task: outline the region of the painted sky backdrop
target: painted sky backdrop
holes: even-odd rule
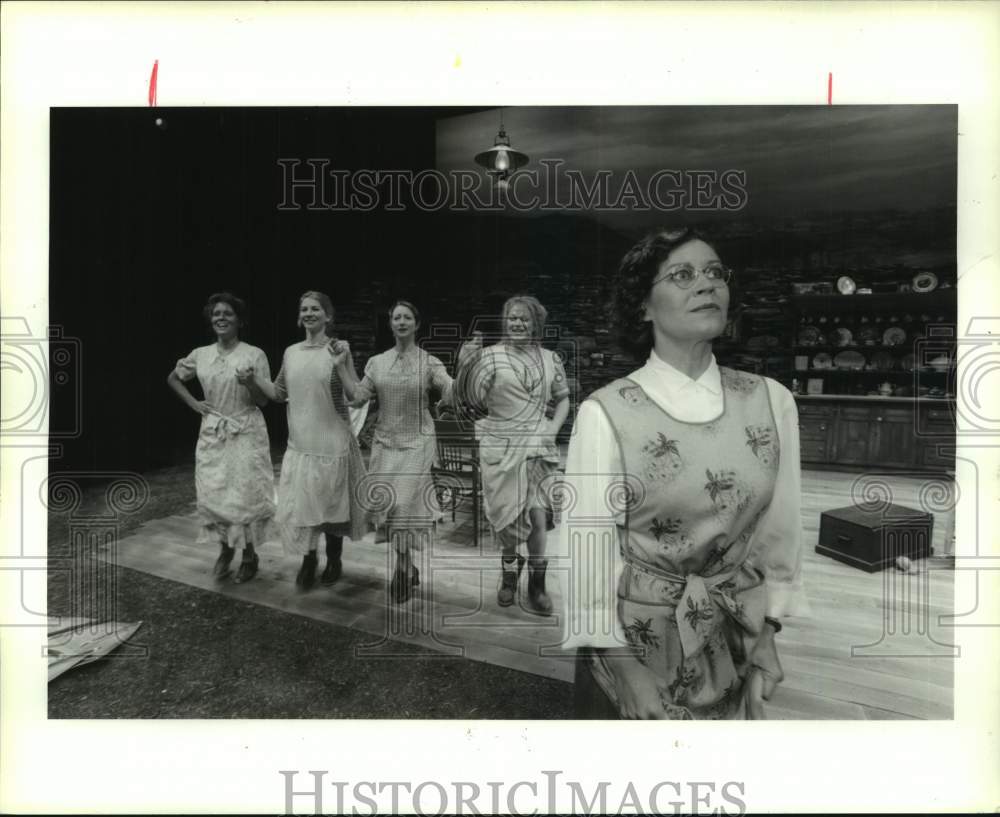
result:
[[[758,221],[795,218],[810,213],[895,209],[918,210],[956,204],[957,108],[952,105],[907,105],[903,106],[806,106],[784,107],[732,106],[680,107],[514,107],[502,109],[504,124],[514,146],[532,159],[526,169],[539,169],[538,159],[560,159],[589,178],[599,170],[612,170],[617,187],[631,168],[643,185],[656,170],[744,170],[747,175],[747,204],[738,216]],[[477,168],[472,157],[493,144],[502,112],[496,109],[439,119],[437,130],[437,169],[444,171]],[[620,227],[663,222],[663,213],[594,213],[598,218]],[[531,184],[519,188],[522,199],[532,190]]]

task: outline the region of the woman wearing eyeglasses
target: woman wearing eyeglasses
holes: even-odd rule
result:
[[[783,616],[805,614],[807,607],[801,584],[800,476],[797,410],[790,392],[774,380],[717,366],[711,344],[726,327],[732,274],[711,246],[690,230],[661,231],[643,239],[625,255],[618,270],[616,312],[623,339],[647,360],[635,372],[598,390],[580,406],[568,454],[567,474],[573,506],[564,507],[560,549],[571,557],[564,647],[578,647],[576,700],[578,717],[679,719],[764,718],[763,705],[783,677],[774,640]]]

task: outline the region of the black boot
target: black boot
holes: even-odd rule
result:
[[[311,551],[304,556],[302,564],[296,578],[296,585],[303,590],[309,590],[314,586],[316,577],[317,559],[317,555],[315,551]]]
[[[326,547],[326,565],[321,577],[321,582],[325,587],[333,584],[339,579],[342,574],[342,560],[343,538],[328,536]]]
[[[234,583],[242,583],[250,580],[255,576],[258,571],[259,563],[259,557],[255,552],[251,552],[249,555],[245,552],[240,566],[234,579]]]
[[[552,614],[552,602],[545,589],[545,579],[548,561],[543,559],[530,559],[528,565],[529,576],[528,583],[528,604],[527,611],[538,615],[547,616]]]
[[[497,599],[499,606],[506,607],[512,605],[516,596],[520,577],[525,561],[523,556],[517,553],[513,559],[502,558],[502,574],[500,586],[498,590]]]
[[[213,568],[213,574],[216,579],[220,580],[228,576],[231,571],[231,563],[235,554],[235,548],[229,547],[227,543],[222,543],[219,556]]]
[[[402,603],[410,599],[412,587],[419,585],[419,572],[417,568],[411,564],[408,570],[401,570],[397,567],[390,585],[390,597],[394,603]]]

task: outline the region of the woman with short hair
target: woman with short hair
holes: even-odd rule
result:
[[[569,390],[562,361],[556,353],[540,346],[548,313],[537,297],[519,294],[507,300],[502,311],[503,340],[486,348],[462,371],[463,400],[486,410],[486,417],[476,421],[485,511],[501,547],[501,577],[497,598],[499,606],[510,606],[516,598],[519,578],[526,561],[518,552],[519,544],[526,543],[529,579],[526,610],[536,615],[551,615],[552,603],[546,589],[546,533],[553,528],[553,506],[550,488],[560,460],[555,438],[569,412]],[[547,409],[554,404],[552,418],[547,418]]]
[[[616,316],[623,340],[647,361],[640,369],[599,389],[581,404],[569,449],[566,476],[573,507],[564,507],[559,543],[572,562],[566,605],[564,647],[579,647],[576,682],[577,714],[584,718],[714,719],[764,716],[764,704],[784,677],[774,641],[782,616],[805,614],[808,609],[801,585],[800,463],[796,404],[789,391],[774,380],[717,366],[711,344],[726,328],[732,275],[712,246],[692,230],[658,231],[639,242],[623,258],[617,276]]]
[[[271,463],[267,427],[259,406],[267,402],[262,395],[254,395],[240,379],[251,368],[269,376],[268,360],[263,351],[240,340],[239,333],[247,324],[247,309],[244,300],[227,291],[210,295],[202,313],[215,336],[215,343],[196,348],[179,360],[167,379],[168,385],[201,419],[195,462],[197,512],[201,520],[200,543],[218,543],[220,552],[214,568],[215,578],[222,579],[229,575],[236,549],[243,549],[242,561],[235,578],[238,583],[250,580],[257,572],[259,559],[254,547],[262,543],[275,512],[273,467]],[[197,377],[203,393],[203,400],[195,399],[185,384]]]

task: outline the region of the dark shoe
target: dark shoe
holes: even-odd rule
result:
[[[332,560],[328,558],[326,565],[320,580],[324,586],[329,586],[334,584],[342,575],[342,562],[340,559]]]
[[[259,563],[259,557],[255,552],[250,559],[244,558],[241,563],[234,581],[236,583],[241,583],[249,581],[255,576],[258,571]]]
[[[342,575],[342,563],[343,541],[342,537],[331,537],[327,539],[326,550],[326,565],[320,580],[324,586],[329,586],[335,583]]]
[[[390,597],[394,603],[402,603],[408,600],[411,595],[411,587],[419,585],[419,572],[416,567],[411,566],[409,574],[409,581],[406,573],[397,569],[390,584]]]
[[[525,609],[529,612],[539,615],[547,616],[552,614],[552,602],[545,589],[545,579],[548,560],[530,560],[528,566],[529,575],[528,582],[528,605]]]
[[[511,606],[516,596],[520,576],[526,559],[518,553],[515,559],[509,561],[502,559],[502,575],[497,597],[498,604],[503,607]]]
[[[296,578],[296,585],[303,590],[309,590],[314,586],[316,577],[317,557],[315,551],[312,551],[304,556],[302,564]]]
[[[235,549],[224,544],[221,547],[220,554],[213,568],[213,574],[216,579],[220,580],[228,576],[231,571],[231,563],[235,554]]]

